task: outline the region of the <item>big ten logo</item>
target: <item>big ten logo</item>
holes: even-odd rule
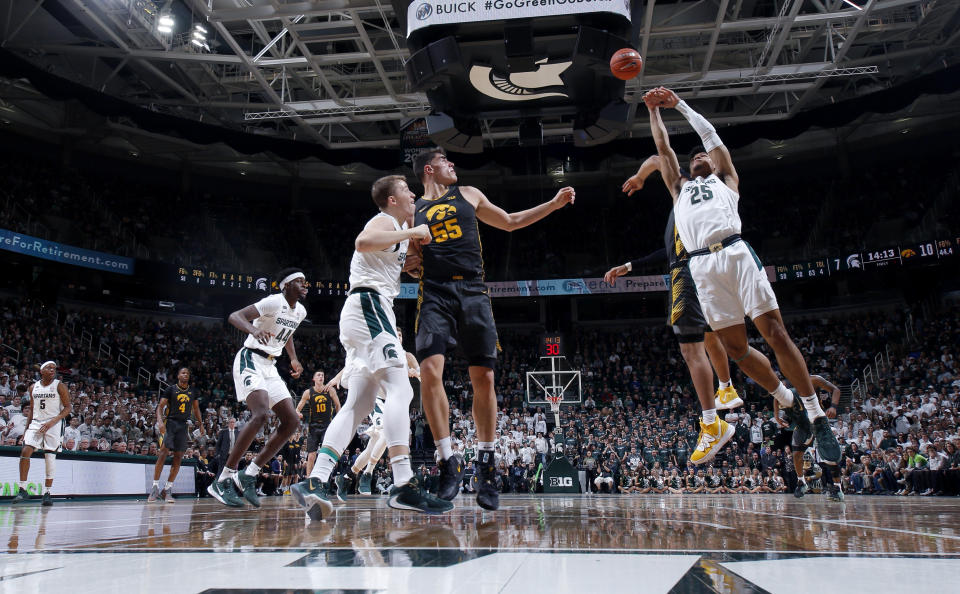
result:
[[[433,241],[439,243],[458,238],[463,235],[456,216],[457,210],[455,206],[448,204],[440,204],[432,207],[427,211],[426,216]]]
[[[573,487],[573,480],[570,476],[563,477],[553,476],[555,477],[550,477],[549,481],[551,487]]]

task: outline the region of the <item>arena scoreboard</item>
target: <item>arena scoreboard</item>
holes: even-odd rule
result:
[[[176,283],[211,289],[228,289],[269,293],[278,290],[266,275],[248,274],[233,271],[178,267],[176,271]],[[349,289],[349,282],[334,280],[311,280],[309,276],[306,284],[308,295],[331,296],[347,296]]]
[[[775,266],[777,281],[793,281],[828,277],[838,272],[857,270],[863,271],[901,266],[907,267],[933,265],[942,260],[951,259],[960,252],[960,237],[956,238],[931,240],[915,243],[908,243],[850,253],[840,256],[828,257],[777,265]]]
[[[548,333],[541,336],[540,349],[540,357],[549,357],[564,356],[563,343],[563,338],[562,334],[556,333]]]

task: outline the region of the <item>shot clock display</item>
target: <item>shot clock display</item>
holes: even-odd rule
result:
[[[550,334],[546,334],[541,337],[540,357],[551,357],[564,356],[563,345],[563,338],[561,334],[557,333]]]

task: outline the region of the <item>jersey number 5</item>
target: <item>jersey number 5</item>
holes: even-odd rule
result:
[[[438,243],[444,242],[450,239],[456,239],[462,236],[462,231],[458,223],[458,218],[453,218],[445,221],[432,224],[429,228],[434,241]]]
[[[45,400],[40,400],[39,404],[39,408],[44,411],[46,402]]]
[[[696,185],[692,187],[691,204],[697,204],[703,201],[709,200],[713,198],[713,192],[705,185]],[[697,197],[701,195],[701,199]]]

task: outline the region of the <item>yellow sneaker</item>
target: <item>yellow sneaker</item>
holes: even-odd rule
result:
[[[690,456],[690,460],[693,464],[698,465],[708,462],[714,458],[719,450],[732,438],[735,433],[735,429],[726,422],[718,418],[712,425],[705,425],[701,419],[700,425],[701,429],[698,439],[697,446]]]
[[[736,408],[744,404],[734,387],[732,385],[725,388],[717,390],[715,401],[717,410],[728,410]]]

